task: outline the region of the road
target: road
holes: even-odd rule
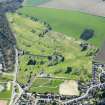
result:
[[[9,105],[15,105],[15,104],[20,97],[23,92],[22,88],[20,86],[17,82],[16,79],[17,79],[18,69],[18,51],[14,46],[16,54],[15,59],[16,63],[15,61],[15,71],[13,75],[14,75],[14,78],[12,83],[13,83],[12,89],[13,87],[12,92],[11,99]],[[16,94],[15,90],[15,86],[17,85],[19,89],[19,93],[17,98],[14,100]]]
[[[17,50],[14,46],[15,50],[15,54],[16,52],[15,58],[15,62],[16,60],[15,65],[15,71],[13,75],[14,75],[14,78],[12,84],[13,84],[12,87],[12,92],[11,99],[9,105],[13,105],[12,104],[14,100],[15,94],[15,89],[16,77],[18,69],[17,67],[18,63],[18,56],[17,58],[18,54]]]

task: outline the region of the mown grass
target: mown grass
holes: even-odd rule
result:
[[[93,29],[95,32],[95,36],[90,40],[88,41],[95,45],[99,47],[101,45],[105,38],[105,28],[104,30],[105,24],[105,18],[96,16],[94,16],[87,14],[75,11],[67,10],[63,10],[47,8],[28,7],[24,7],[17,12],[19,12],[23,14],[23,15],[27,15],[36,17],[42,20],[47,21],[50,25],[51,23],[51,25],[54,30],[55,31],[63,33],[69,36],[71,36],[77,38],[77,39],[81,37],[80,36],[84,29],[89,28]]]

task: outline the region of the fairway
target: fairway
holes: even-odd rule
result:
[[[89,28],[93,29],[95,32],[95,36],[90,40],[88,41],[97,46],[100,46],[102,42],[103,40],[104,42],[105,36],[105,28],[104,30],[105,24],[105,18],[101,17],[94,16],[79,12],[67,10],[52,9],[44,8],[27,7],[24,7],[17,12],[19,12],[23,14],[23,15],[27,15],[36,17],[49,23],[52,27],[54,31],[60,32],[65,34],[69,36],[71,36],[77,39],[79,39],[81,34],[82,33],[84,29]]]

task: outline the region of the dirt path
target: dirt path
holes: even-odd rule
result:
[[[89,13],[95,15],[101,16],[105,16],[105,2],[104,2],[101,0],[53,0],[51,1],[50,1],[41,5],[38,6],[40,7],[55,8],[60,9],[71,10],[69,9],[74,10],[80,10],[78,11]]]

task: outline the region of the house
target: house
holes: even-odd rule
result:
[[[3,58],[2,49],[0,49],[0,71],[4,70],[3,69]]]
[[[3,69],[3,65],[1,63],[0,65],[0,71],[4,70]]]

